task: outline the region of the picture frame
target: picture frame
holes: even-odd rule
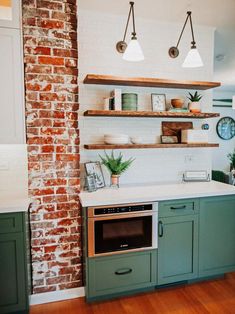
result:
[[[173,135],[162,135],[161,138],[161,143],[164,144],[177,144],[179,143],[178,138],[177,136]]]
[[[95,181],[96,187],[98,189],[105,187],[105,182],[101,166],[101,163],[98,161],[94,162],[86,162],[84,165],[87,177],[88,176],[93,176]]]
[[[85,187],[88,192],[93,192],[97,190],[96,183],[94,175],[87,175],[86,178],[85,183]]]
[[[164,94],[151,94],[152,111],[154,112],[161,111],[166,111],[166,95]]]

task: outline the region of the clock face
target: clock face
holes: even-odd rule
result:
[[[219,137],[224,140],[228,140],[232,139],[235,135],[235,121],[230,117],[223,117],[218,121],[216,129]]]

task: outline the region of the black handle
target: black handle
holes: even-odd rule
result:
[[[115,271],[115,275],[124,275],[128,274],[132,272],[132,269],[126,269],[128,270],[123,270]]]
[[[184,206],[174,207],[170,207],[171,210],[179,210],[187,208],[186,207],[186,205],[182,205]]]
[[[159,221],[158,232],[159,237],[162,237],[163,235],[163,225],[162,221]]]

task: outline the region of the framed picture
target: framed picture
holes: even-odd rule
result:
[[[85,188],[88,190],[86,191],[93,192],[97,190],[96,183],[95,179],[93,175],[87,175],[86,177]]]
[[[92,175],[94,177],[96,186],[97,189],[105,187],[105,183],[103,173],[102,171],[100,162],[96,161],[98,162],[89,162],[85,163],[85,168],[87,176],[91,176]]]
[[[163,135],[161,137],[161,143],[166,144],[174,144],[178,143],[178,138],[177,136]]]
[[[164,94],[151,94],[152,106],[152,111],[156,112],[157,111],[165,111],[166,109],[166,95]]]

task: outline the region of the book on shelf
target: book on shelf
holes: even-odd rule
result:
[[[172,108],[168,110],[168,112],[172,112],[185,113],[189,113],[190,111],[186,108]]]

